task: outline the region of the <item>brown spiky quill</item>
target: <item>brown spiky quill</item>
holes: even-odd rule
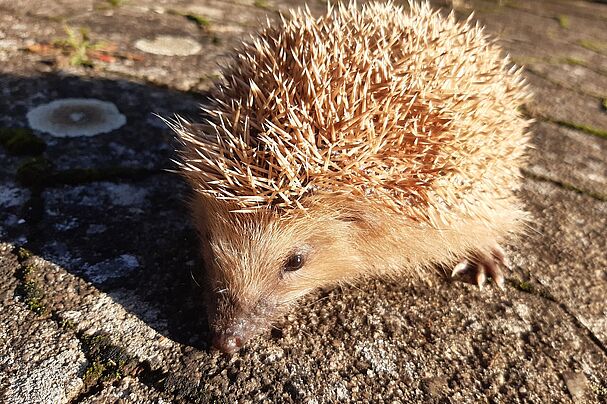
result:
[[[525,122],[517,109],[527,96],[519,70],[511,68],[496,44],[486,39],[481,27],[456,21],[452,13],[446,19],[425,4],[411,3],[408,12],[390,3],[361,7],[338,5],[320,18],[313,18],[307,9],[294,12],[277,24],[270,24],[253,40],[244,45],[223,71],[223,78],[213,90],[205,121],[198,125],[180,121],[174,125],[183,143],[181,169],[199,191],[236,204],[242,212],[270,206],[285,210],[302,207],[301,200],[310,193],[337,192],[374,199],[413,218],[433,222],[442,218],[446,209],[469,213],[489,189],[497,199],[507,187],[501,180],[511,178],[522,156]],[[494,174],[487,181],[487,170]]]

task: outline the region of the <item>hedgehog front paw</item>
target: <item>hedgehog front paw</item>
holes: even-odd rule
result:
[[[499,245],[495,245],[488,253],[477,252],[468,259],[463,260],[453,267],[451,277],[461,276],[464,281],[478,285],[479,289],[482,289],[489,276],[497,286],[503,291],[505,280],[501,267],[507,268],[506,261],[505,252]]]

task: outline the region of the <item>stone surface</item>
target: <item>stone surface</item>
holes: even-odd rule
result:
[[[314,293],[236,355],[226,356],[210,350],[205,310],[196,276],[201,264],[196,251],[196,235],[186,213],[187,186],[171,172],[172,135],[154,113],[168,118],[175,113],[194,119],[226,52],[266,20],[304,3],[296,0],[150,0],[117,2],[65,0],[0,2],[0,128],[26,128],[26,113],[34,107],[57,99],[90,97],[112,102],[127,118],[127,125],[113,132],[92,138],[58,138],[35,132],[47,145],[42,155],[13,155],[0,146],[0,402],[144,403],[269,402],[607,402],[607,238],[607,140],[589,133],[583,126],[607,131],[607,110],[601,105],[607,86],[606,30],[607,4],[592,2],[499,0],[435,1],[436,5],[454,4],[463,19],[472,11],[519,64],[527,65],[526,76],[537,97],[526,108],[538,121],[532,127],[534,146],[521,195],[534,217],[526,236],[508,248],[512,266],[504,293],[492,287],[482,290],[441,278],[431,287],[408,280],[373,282]],[[90,41],[107,50],[91,56],[92,65],[72,65],[70,49],[53,50],[52,41],[66,38],[64,19],[72,28],[87,27]],[[147,54],[135,48],[136,41],[164,35],[192,38],[203,48],[197,54],[177,57]],[[47,159],[52,165],[24,183],[23,170],[33,159]],[[314,14],[323,12],[325,3],[309,2]]]
[[[172,149],[167,128],[155,114],[167,117],[177,114],[192,118],[197,115],[198,101],[203,98],[197,95],[181,94],[171,90],[146,86],[141,84],[121,79],[114,80],[83,76],[56,74],[34,75],[25,77],[20,75],[0,73],[0,86],[3,90],[4,97],[0,100],[0,127],[27,127],[26,113],[36,106],[59,98],[89,96],[113,102],[127,117],[128,123],[118,131],[95,137],[59,138],[43,133],[38,134],[47,144],[46,156],[58,170],[81,168],[99,168],[104,169],[122,167],[158,170],[169,168]],[[18,167],[18,163],[8,168],[15,172]]]
[[[118,385],[112,385],[98,393],[83,400],[82,404],[101,404],[117,402],[124,403],[151,404],[162,404],[171,403],[170,399],[165,398],[156,391],[139,382],[135,379],[128,377],[124,377]]]
[[[530,165],[527,169],[529,173],[544,178],[581,190],[607,201],[607,154],[607,140],[553,124],[543,122],[539,122],[531,128],[534,134],[533,141],[534,147],[530,154],[532,155]]]
[[[599,99],[607,96],[607,76],[601,71],[595,71],[577,63],[583,63],[582,60],[572,59],[565,59],[565,63],[558,64],[556,63],[535,63],[527,65],[527,69],[538,75],[543,77],[552,83],[568,89],[574,92],[591,96]],[[600,65],[597,69],[601,69]],[[607,63],[605,67],[607,70]]]
[[[5,242],[11,242],[21,244],[27,243],[26,232],[27,223],[23,217],[23,207],[30,198],[31,192],[27,189],[12,181],[0,181],[0,237]]]
[[[527,75],[528,81],[531,85],[535,96],[535,100],[527,105],[527,110],[535,117],[542,119],[548,119],[560,122],[587,126],[600,129],[607,127],[607,115],[600,99],[592,96],[571,91],[563,91],[563,87],[552,83],[545,79],[532,73]]]
[[[604,235],[607,224],[607,203],[585,195],[565,190],[547,182],[534,182],[528,181],[523,188],[528,207],[534,216],[528,235],[525,239],[525,248],[518,252],[516,262],[532,280],[537,281],[548,293],[550,297],[565,306],[586,327],[601,341],[603,348],[607,347],[607,306],[602,297],[607,296],[607,241]]]
[[[21,266],[17,259],[11,252],[13,246],[3,243],[0,246],[0,298],[2,305],[2,317],[0,323],[0,394],[2,402],[17,404],[27,402],[43,403],[48,402],[67,402],[77,396],[83,387],[83,383],[80,377],[87,364],[78,340],[68,333],[64,333],[56,323],[52,321],[38,319],[26,306],[17,291],[18,285],[16,278]]]

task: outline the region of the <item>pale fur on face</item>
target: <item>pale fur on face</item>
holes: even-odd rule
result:
[[[210,197],[199,195],[192,202],[195,223],[200,234],[202,254],[206,269],[206,283],[210,297],[210,322],[214,332],[222,332],[246,320],[246,334],[254,334],[269,325],[276,315],[281,313],[300,297],[319,287],[330,286],[345,280],[350,280],[361,267],[361,257],[354,247],[356,234],[360,225],[359,219],[346,209],[338,209],[326,203],[321,210],[319,201],[314,201],[313,214],[306,211],[294,211],[285,216],[266,209],[255,212],[239,213],[230,211],[233,206]],[[284,267],[293,254],[299,254],[303,259],[303,267],[293,272]]]

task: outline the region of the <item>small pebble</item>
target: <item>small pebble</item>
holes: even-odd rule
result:
[[[574,400],[584,397],[585,392],[588,386],[588,382],[585,376],[582,372],[576,372],[568,371],[563,373],[563,378],[565,382],[567,388],[570,394]]]

